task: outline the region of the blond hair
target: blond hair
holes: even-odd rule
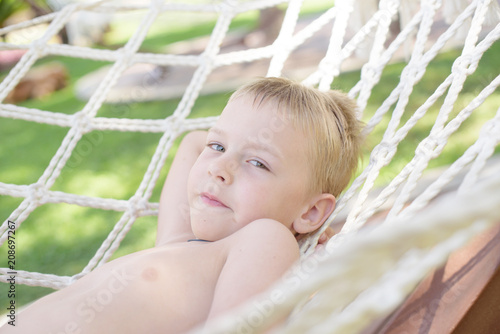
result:
[[[250,94],[254,96],[254,105],[269,102],[275,103],[277,107],[296,128],[301,128],[308,139],[312,177],[311,192],[329,193],[337,197],[347,187],[357,168],[360,156],[362,138],[360,134],[361,130],[361,123],[356,116],[356,103],[340,91],[331,90],[324,92],[301,84],[285,78],[270,77],[257,79],[235,91],[229,100],[232,100],[240,96]]]

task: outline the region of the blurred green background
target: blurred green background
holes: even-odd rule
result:
[[[117,212],[92,209],[66,204],[46,204],[36,209],[17,232],[16,265],[17,269],[62,275],[71,275],[80,272],[94,254],[121,215]],[[158,142],[160,134],[101,131],[87,134],[82,139],[52,189],[72,193],[91,196],[127,199],[133,195],[141,181]],[[59,147],[68,129],[55,126],[0,117],[0,182],[16,184],[30,184],[36,182]],[[39,60],[35,66],[57,61],[65,66],[69,74],[69,81],[66,87],[46,97],[22,102],[22,106],[63,113],[72,114],[82,109],[86,102],[77,99],[74,94],[75,82],[83,76],[109,63],[90,60],[51,56]],[[439,158],[431,162],[431,168],[446,165],[455,160],[473,143],[482,124],[493,116],[500,104],[500,94],[497,90],[452,137],[448,146]],[[161,52],[168,44],[210,34],[216,18],[207,17],[196,24],[180,19],[174,24],[154,24],[140,51]],[[453,50],[442,53],[431,63],[423,79],[414,89],[403,119],[408,119],[411,115],[449,74],[454,59],[460,54]],[[151,119],[162,119],[172,114],[181,99],[123,104],[104,104],[97,114],[101,117]],[[413,156],[418,142],[428,134],[443,98],[423,118],[400,145],[398,153],[391,165],[383,169],[378,182],[383,185],[390,181]],[[500,49],[498,41],[483,57],[477,72],[468,78],[463,91],[456,105],[455,113],[468,104],[499,72],[497,59]],[[154,246],[156,217],[139,218],[113,257]],[[367,121],[398,83],[404,63],[394,63],[385,68],[381,81],[373,91],[364,117]],[[226,103],[229,92],[199,97],[193,108],[190,118],[218,115]],[[131,25],[119,21],[106,33],[104,41],[94,47],[115,49],[123,45],[135,28]],[[24,305],[52,291],[46,288],[18,285],[16,300],[19,305]],[[348,91],[360,78],[360,71],[342,73],[334,82],[333,88]],[[235,18],[230,29],[253,29],[257,23],[258,12],[249,12]],[[368,162],[369,152],[380,140],[388,120],[388,115],[374,130],[367,140],[364,165]],[[21,202],[19,198],[0,196],[0,221],[5,220]],[[177,139],[150,201],[158,202],[161,188],[179,141]],[[304,9],[304,15],[313,14],[324,9],[325,4],[319,0]],[[0,309],[8,304],[6,283],[0,285]],[[6,1],[2,6],[10,2],[12,10],[26,10],[16,1]],[[1,255],[0,266],[6,267],[6,256]],[[8,68],[0,71],[0,80],[8,73]],[[0,254],[6,254],[5,244],[0,250]],[[42,1],[40,7],[45,8]]]

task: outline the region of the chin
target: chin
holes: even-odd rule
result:
[[[235,221],[233,217],[219,214],[205,211],[206,212],[192,212],[191,217],[191,228],[193,233],[197,238],[211,241],[215,241],[223,239],[229,236],[238,230],[239,224]]]
[[[192,230],[193,233],[196,238],[211,241],[216,241],[220,239],[221,239],[220,235],[213,230],[213,226],[210,222],[204,221],[200,222],[192,222],[191,226]]]

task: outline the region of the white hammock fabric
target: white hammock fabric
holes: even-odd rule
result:
[[[323,27],[333,21],[328,49],[316,70],[303,79],[304,83],[328,90],[340,72],[341,66],[363,47],[370,44],[368,59],[361,68],[361,78],[348,94],[357,100],[361,118],[374,87],[378,84],[383,70],[398,50],[406,50],[408,61],[401,74],[401,80],[367,123],[365,132],[368,136],[386,114],[392,113],[381,142],[373,149],[368,165],[341,198],[327,224],[335,223],[343,212],[346,219],[341,232],[327,244],[327,253],[304,258],[295,272],[301,285],[293,285],[294,280],[283,281],[262,298],[268,301],[273,292],[282,291],[285,301],[272,304],[272,311],[258,311],[259,302],[248,303],[237,315],[228,317],[215,324],[214,332],[236,332],[245,326],[253,330],[266,325],[314,293],[316,297],[290,318],[289,325],[280,330],[289,333],[319,332],[351,333],[361,331],[370,321],[393,310],[429,270],[443,263],[449,254],[500,218],[500,177],[496,173],[480,186],[475,186],[484,176],[484,167],[500,141],[500,105],[493,116],[482,128],[475,143],[424,190],[415,191],[428,164],[442,152],[451,136],[461,125],[500,85],[500,74],[486,79],[485,87],[462,109],[455,105],[466,80],[477,68],[483,54],[500,36],[497,1],[453,1],[421,0],[418,6],[413,1],[384,0],[368,2],[350,0],[340,1],[300,31],[295,30],[302,0],[262,0],[179,3],[152,0],[145,5],[125,4],[118,1],[95,1],[68,5],[57,12],[1,29],[0,35],[42,23],[50,23],[42,37],[26,45],[0,44],[0,50],[25,49],[26,53],[0,84],[1,103],[39,58],[49,55],[57,55],[113,62],[112,67],[82,110],[72,115],[4,104],[0,104],[0,116],[70,128],[62,143],[37,183],[23,185],[0,183],[0,194],[25,199],[0,227],[0,245],[6,241],[9,220],[19,227],[36,208],[47,203],[66,203],[99,209],[121,211],[123,215],[84,269],[73,276],[62,276],[18,270],[17,283],[61,289],[108,261],[138,217],[157,214],[158,204],[149,201],[174,140],[187,131],[210,127],[217,118],[188,119],[189,114],[210,73],[218,67],[270,58],[267,76],[280,76],[290,54]],[[50,190],[80,140],[85,133],[103,130],[163,133],[145,176],[134,196],[127,200],[96,198]],[[195,67],[195,72],[173,115],[162,120],[116,119],[95,116],[107,95],[126,69],[136,63]],[[154,20],[164,11],[203,11],[217,13],[218,19],[205,51],[199,55],[154,54],[137,52]],[[124,47],[117,50],[103,50],[60,44],[48,44],[49,40],[61,30],[74,13],[82,10],[100,12],[145,11],[143,21]],[[273,45],[220,54],[220,46],[236,14],[289,3],[280,32]],[[464,26],[469,27],[461,41],[462,51],[446,78],[419,108],[403,124],[403,119],[413,88],[425,74],[427,66],[451,40],[459,38]],[[413,158],[387,186],[375,194],[374,187],[381,169],[389,164],[396,153],[398,145],[439,99],[444,98],[432,131],[420,142]],[[380,228],[369,233],[359,230],[381,208],[390,203],[390,209]],[[429,205],[459,175],[465,175],[456,194],[435,204]],[[431,44],[430,34],[438,14],[447,17],[449,25]],[[321,231],[306,240],[302,246],[304,254],[309,254]],[[399,16],[402,30],[395,38],[390,38],[390,26]],[[0,282],[7,282],[9,268],[0,268]],[[352,23],[358,30],[348,38],[346,31]],[[374,12],[361,15],[359,8],[373,8]],[[386,295],[382,304],[376,295],[381,293]]]

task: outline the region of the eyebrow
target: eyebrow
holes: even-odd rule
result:
[[[221,130],[221,129],[214,127],[212,127],[208,129],[209,134],[211,132],[217,133],[215,134],[223,135],[225,134],[224,131]]]
[[[246,138],[246,142],[243,146],[243,148],[247,149],[251,149],[269,152],[271,154],[278,158],[279,160],[283,160],[283,154],[278,150],[272,146],[271,145],[267,145],[261,142],[259,142],[258,136],[255,136],[255,140],[251,140],[248,138]],[[223,136],[227,136],[226,132],[225,131],[221,129],[216,127],[212,127],[208,131]]]

